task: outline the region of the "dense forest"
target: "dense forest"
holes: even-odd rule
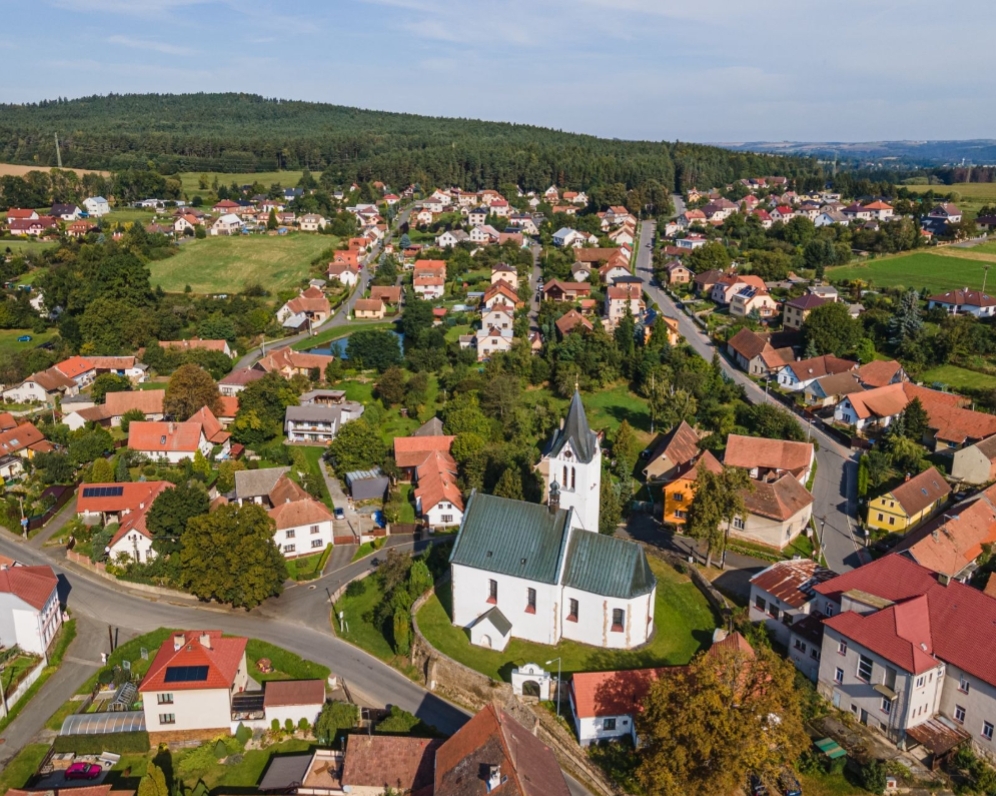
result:
[[[775,174],[797,178],[801,187],[822,183],[822,172],[812,159],[757,154],[682,143],[611,140],[526,125],[372,111],[327,104],[269,99],[254,95],[229,93],[176,95],[108,95],[21,105],[0,105],[0,161],[49,167],[56,165],[54,134],[59,134],[64,166],[119,171],[150,169],[167,176],[182,171],[245,172],[309,168],[335,184],[376,179],[392,184],[459,185],[471,189],[494,188],[512,183],[537,191],[552,184],[578,189],[610,184],[647,188],[654,183],[667,190],[720,185],[741,177]]]

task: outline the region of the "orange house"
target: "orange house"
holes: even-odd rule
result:
[[[681,526],[685,524],[689,506],[694,496],[695,482],[701,465],[713,473],[722,473],[722,466],[711,452],[705,451],[683,469],[678,476],[664,486],[663,491],[663,511],[662,522],[674,526]]]

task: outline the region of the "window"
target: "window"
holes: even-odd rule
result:
[[[884,517],[885,516],[881,513],[878,513],[878,518],[877,516],[878,521],[883,521]]]
[[[603,730],[608,731],[614,731],[616,728],[616,718],[607,718],[603,720]]]
[[[168,704],[173,704],[173,693],[161,693],[157,695],[157,702],[159,705]]]
[[[895,523],[895,518],[890,516],[889,519],[889,525],[894,525]]]
[[[814,659],[818,661],[820,658],[820,650],[815,646],[810,647],[810,656]]]
[[[787,626],[791,626],[795,617],[787,612],[782,613],[782,619],[783,623]]]
[[[569,612],[567,617],[567,621],[578,622],[579,604],[577,599],[569,599]]]
[[[892,701],[887,698],[883,697],[881,701],[881,710],[887,715],[891,715],[892,705]]]
[[[735,517],[732,523],[732,527],[737,530],[744,530],[745,526],[744,521],[742,517]]]
[[[771,617],[777,620],[779,618],[780,612],[778,607],[770,603],[769,608],[769,612]]]
[[[313,535],[319,533],[319,526],[317,525],[312,525],[310,529],[310,533]]]
[[[964,723],[966,715],[966,711],[964,707],[956,704],[954,712],[954,720],[960,723]]]
[[[793,645],[795,649],[805,654],[806,648],[806,644],[799,639],[797,637],[794,641]]]
[[[897,671],[891,667],[886,667],[884,672],[883,683],[886,687],[894,691],[896,690]]]
[[[828,603],[825,607],[825,613],[828,618],[834,615],[834,606]]]
[[[283,551],[286,555],[286,553],[292,553],[296,551],[296,544],[288,544],[283,546]]]
[[[536,590],[533,588],[527,588],[527,600],[526,613],[536,614]]]
[[[964,675],[960,675],[958,690],[963,693],[967,694],[970,690],[970,683]]]
[[[678,492],[673,494],[673,498],[675,502],[683,502],[684,500],[684,493]]]
[[[755,608],[762,612],[766,612],[766,604],[765,599],[759,596],[755,598]]]
[[[311,548],[314,549],[322,548],[324,546],[322,540],[316,539],[311,541]]]
[[[838,645],[838,653],[841,655],[846,655],[847,651],[847,644],[846,640],[841,640]]]
[[[175,714],[171,713],[164,714],[159,714],[159,721],[160,725],[170,725],[175,724]]]
[[[612,625],[611,630],[615,632],[621,632],[623,629],[625,618],[625,610],[616,608],[612,612]]]
[[[286,534],[286,538],[290,539],[295,538],[296,533],[294,529],[289,529],[284,533]]]
[[[498,596],[498,585],[496,580],[490,578],[489,583],[489,591],[488,602],[492,604],[496,604]]]
[[[686,519],[686,512],[679,510],[675,510],[673,513],[675,519]]]
[[[984,720],[981,733],[982,737],[989,741],[992,741],[993,737],[994,726],[993,723]]]
[[[857,676],[861,679],[867,682],[871,681],[873,669],[873,661],[868,657],[859,654],[859,658],[857,670]]]
[[[444,524],[453,524],[453,515],[441,515],[441,522]]]
[[[839,667],[835,669],[834,678],[834,682],[839,684],[843,683],[844,671]]]
[[[922,688],[925,684],[925,676],[919,676],[916,681],[915,687],[918,688]]]
[[[576,489],[576,470],[573,466],[571,469],[571,489],[572,491]]]

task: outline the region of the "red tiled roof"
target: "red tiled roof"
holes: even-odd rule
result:
[[[42,611],[58,584],[58,579],[50,566],[18,566],[0,570],[0,592],[13,594],[36,609]]]
[[[238,411],[239,407],[237,396],[229,396],[221,395],[219,399],[220,410],[217,416],[220,419],[234,418]]]
[[[455,437],[446,435],[433,436],[395,437],[394,442],[395,459],[398,467],[403,468],[414,468],[421,464],[431,452],[436,451],[448,453]]]
[[[897,360],[877,360],[861,365],[858,369],[859,379],[868,387],[882,387],[888,385],[903,367]]]
[[[142,482],[100,483],[85,483],[80,485],[77,491],[77,513],[118,513],[129,510],[134,511],[148,507],[162,491],[173,486],[169,481],[143,481]],[[121,487],[121,495],[84,496],[84,490],[101,487]]]
[[[87,372],[95,369],[94,363],[87,359],[79,356],[74,356],[61,362],[57,363],[54,367],[68,378],[73,379]]]
[[[577,672],[572,676],[571,689],[576,715],[580,718],[590,718],[628,715],[633,713],[640,705],[653,683],[668,672],[668,667],[597,672]]]
[[[231,689],[243,658],[248,639],[243,637],[223,637],[220,629],[199,631],[182,631],[167,638],[160,648],[139,688],[140,694],[162,691],[220,689]],[[205,680],[193,682],[166,682],[166,672],[170,667],[205,666],[209,669]],[[207,644],[202,640],[207,636]]]
[[[753,480],[754,491],[744,493],[744,503],[749,513],[779,521],[787,521],[813,503],[813,497],[799,482],[793,475],[787,474],[774,482]]]
[[[378,299],[389,304],[396,304],[400,302],[401,298],[401,286],[373,286],[370,290],[370,299]]]
[[[7,454],[12,454],[45,442],[44,436],[32,423],[27,422],[7,431],[0,433],[0,453]]]
[[[750,583],[770,594],[793,608],[801,607],[813,598],[813,586],[838,576],[835,572],[820,566],[814,561],[807,559],[799,559],[774,563],[750,579]]]
[[[434,450],[428,454],[417,468],[417,485],[414,492],[421,505],[422,514],[426,513],[443,500],[448,501],[462,511],[464,507],[462,495],[457,482],[457,469],[456,462],[448,452]]]
[[[682,421],[680,424],[663,436],[648,458],[647,466],[661,457],[665,457],[676,466],[680,467],[690,462],[699,455],[699,436],[686,421]]]
[[[11,412],[2,412],[0,415],[0,431],[5,431],[17,427],[17,421]]]
[[[257,369],[249,368],[240,368],[234,370],[222,379],[218,384],[234,386],[243,386],[262,378],[266,372]]]
[[[269,516],[275,522],[277,530],[282,530],[332,521],[332,513],[323,505],[309,496],[305,499],[296,500],[289,502],[281,502],[268,511]]]
[[[224,430],[220,422],[208,406],[204,406],[186,421],[192,423],[199,423],[202,427],[202,431],[206,439],[214,445],[222,445],[231,437],[230,433]]]
[[[771,439],[729,434],[723,461],[727,466],[740,467],[748,470],[757,468],[790,472],[799,475],[811,465],[815,449],[811,443]]]
[[[555,324],[561,335],[566,335],[575,329],[580,326],[589,330],[593,330],[593,325],[582,315],[575,309],[571,309],[557,320]]]
[[[187,340],[165,341],[160,341],[159,346],[166,348],[187,350],[192,349],[198,349],[216,351],[224,353],[227,347],[227,342],[224,340],[209,340],[197,338],[192,338]]]
[[[970,290],[966,288],[950,291],[940,294],[936,294],[929,297],[928,301],[952,305],[964,305],[980,307],[987,307],[996,306],[996,296],[988,294],[984,294],[980,291],[974,290]]]
[[[321,705],[325,700],[325,683],[321,680],[271,680],[264,685],[264,707]]]
[[[824,355],[817,357],[791,362],[786,365],[794,374],[799,381],[804,381],[830,375],[847,372],[856,369],[858,365],[857,361],[843,359],[832,355]]]
[[[106,394],[104,406],[109,416],[121,416],[130,410],[137,409],[147,415],[152,414],[163,414],[163,407],[165,395],[165,389],[157,390],[143,390],[112,392]]]
[[[255,363],[254,367],[265,372],[289,370],[310,370],[317,367],[323,374],[328,364],[332,362],[335,357],[297,351],[286,346],[269,354]]]
[[[354,312],[381,312],[385,310],[384,303],[381,299],[369,298],[371,299],[357,299],[354,305]]]
[[[916,674],[935,668],[939,662],[935,659],[928,596],[920,595],[867,615],[848,611],[824,620],[824,625],[833,629],[909,672]]]
[[[383,735],[352,734],[348,736],[342,775],[343,787],[374,787],[403,794],[408,793],[416,794],[424,789],[432,790],[436,753],[443,741],[436,739]]]
[[[176,423],[163,421],[136,421],[129,425],[128,447],[132,450],[152,453],[185,452],[192,455],[198,448],[202,432],[202,424],[195,422]]]

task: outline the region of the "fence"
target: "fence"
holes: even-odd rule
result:
[[[46,666],[44,659],[26,675],[12,692],[6,695],[6,705],[0,704],[0,718],[5,717],[10,709],[14,707],[24,696],[30,687],[38,680]]]
[[[66,549],[66,557],[68,561],[75,563],[107,579],[120,583],[130,590],[134,590],[163,597],[183,598],[192,602],[196,599],[186,593],[169,588],[150,585],[128,580],[123,580],[107,573],[105,564],[101,562],[92,562],[89,557]]]
[[[43,499],[46,495],[55,496],[55,502],[45,513],[29,518],[28,528],[29,532],[39,529],[49,522],[69,501],[75,494],[76,486],[53,486],[47,488],[42,494]]]

